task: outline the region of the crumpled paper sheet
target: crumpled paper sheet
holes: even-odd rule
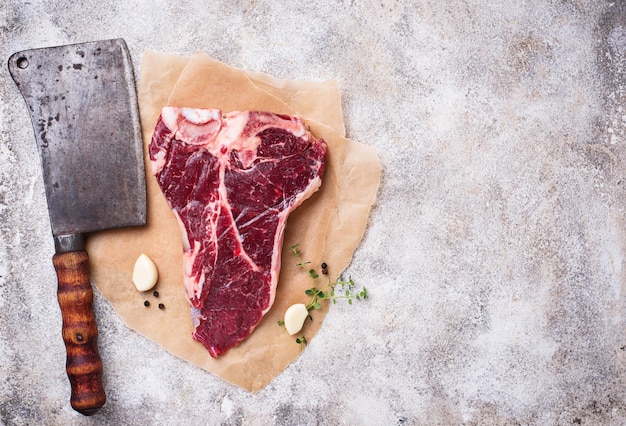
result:
[[[309,302],[304,291],[314,285],[324,287],[329,279],[334,281],[349,264],[366,228],[369,212],[375,200],[380,180],[380,163],[375,148],[346,139],[338,88],[335,81],[317,82],[279,80],[265,74],[246,72],[223,64],[202,53],[187,57],[146,51],[141,62],[138,94],[144,145],[148,146],[161,109],[165,105],[193,107],[219,108],[226,112],[234,110],[261,110],[302,116],[315,136],[324,138],[329,146],[328,162],[321,189],[294,211],[288,218],[282,253],[282,266],[274,305],[248,339],[215,360],[202,345],[191,338],[193,327],[182,281],[182,242],[178,225],[152,174],[146,148],[147,224],[143,227],[119,229],[93,234],[86,240],[93,282],[127,325],[173,354],[251,392],[258,392],[300,355],[302,347],[277,324],[290,304]],[[153,259],[159,270],[158,299],[151,292],[139,293],[131,280],[135,260],[143,252]],[[314,282],[307,272],[297,265],[298,260],[290,249],[298,243],[304,260],[319,271],[322,261],[328,264],[329,276],[322,275]],[[303,333],[309,342],[319,329],[330,304],[324,303],[322,309],[312,312],[313,321],[306,321]],[[158,309],[158,303],[164,303],[165,309]],[[144,300],[151,302],[149,307],[144,307]]]

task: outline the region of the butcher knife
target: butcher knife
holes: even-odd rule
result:
[[[66,370],[71,387],[70,403],[75,410],[85,415],[94,414],[107,401],[102,381],[102,364],[97,345],[98,331],[93,310],[93,292],[89,277],[88,255],[85,250],[85,234],[101,230],[146,224],[145,176],[142,143],[133,70],[129,52],[124,39],[114,39],[16,52],[9,58],[8,68],[28,107],[39,152],[55,250],[52,261],[58,278],[58,298],[62,319],[62,333],[67,355]]]

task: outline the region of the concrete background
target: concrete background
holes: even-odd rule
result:
[[[87,419],[70,408],[54,270],[50,261],[53,251],[38,155],[26,107],[3,64],[0,80],[0,425],[165,424],[283,425],[530,424],[626,424],[625,242],[626,208],[626,2],[619,0],[330,1],[276,2],[268,0],[210,1],[4,1],[0,9],[0,59],[18,50],[122,36],[128,43],[137,70],[144,48],[185,55],[201,50],[230,65],[287,79],[338,79],[349,138],[378,147],[384,170],[379,197],[366,234],[347,273],[370,290],[370,300],[357,306],[333,305],[320,332],[296,362],[257,395],[249,394],[173,357],[129,329],[118,318],[107,301],[95,293],[108,402],[98,415]]]

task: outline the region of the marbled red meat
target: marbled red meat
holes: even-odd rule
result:
[[[157,123],[149,149],[153,172],[167,201],[179,222],[183,237],[183,279],[186,295],[192,306],[192,317],[195,328],[193,338],[204,344],[211,356],[217,357],[249,336],[273,303],[280,269],[280,257],[285,224],[289,214],[320,187],[327,153],[327,143],[312,136],[300,118],[255,111],[223,113],[219,110],[164,107]]]

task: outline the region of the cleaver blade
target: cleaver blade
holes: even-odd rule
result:
[[[58,299],[63,320],[62,333],[67,355],[66,369],[71,387],[70,403],[75,410],[86,415],[94,414],[107,400],[102,382],[102,364],[97,345],[98,330],[93,311],[93,293],[89,278],[88,256],[85,250],[84,235],[91,232],[123,227],[144,225],[146,221],[146,196],[143,148],[132,63],[125,41],[121,38],[84,43],[27,50],[14,53],[8,60],[9,71],[26,102],[34,130],[42,167],[42,172],[55,248],[53,263],[58,277]]]

